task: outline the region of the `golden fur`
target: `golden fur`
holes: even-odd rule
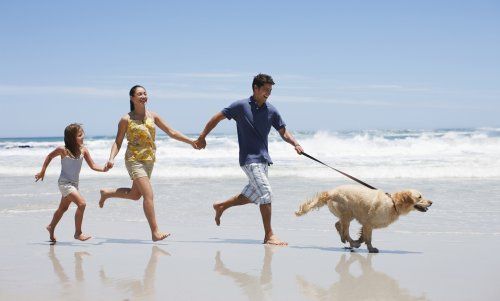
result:
[[[301,204],[295,214],[299,216],[303,215],[313,209],[318,209],[326,204],[329,209],[339,220],[335,225],[343,243],[348,242],[352,248],[358,248],[362,242],[366,242],[369,252],[374,253],[379,251],[371,245],[372,230],[386,227],[398,219],[400,215],[405,215],[414,210],[425,212],[432,205],[432,201],[423,198],[420,192],[412,189],[393,193],[390,197],[380,190],[372,190],[365,187],[353,185],[344,185],[329,191],[322,192]],[[359,239],[354,241],[349,234],[349,227],[350,223],[353,219],[357,220],[362,226]]]

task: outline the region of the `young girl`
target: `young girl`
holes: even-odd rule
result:
[[[54,235],[55,228],[62,216],[67,210],[72,201],[78,206],[75,215],[75,231],[74,238],[83,241],[92,238],[83,234],[81,229],[84,211],[86,206],[85,200],[81,195],[78,189],[79,178],[83,157],[91,169],[96,171],[105,172],[109,169],[106,166],[102,167],[97,166],[92,159],[89,152],[84,146],[84,131],[80,124],[73,124],[67,125],[64,132],[64,138],[65,146],[58,147],[47,156],[43,164],[41,171],[35,175],[36,181],[44,179],[46,169],[53,158],[61,155],[61,172],[58,183],[62,196],[59,207],[54,214],[51,222],[46,228],[50,234],[50,240],[53,242],[57,241]]]

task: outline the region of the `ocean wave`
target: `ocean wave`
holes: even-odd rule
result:
[[[306,152],[339,169],[358,177],[367,178],[454,178],[458,177],[473,178],[500,178],[500,128],[482,128],[480,129],[466,129],[423,131],[403,130],[335,132],[322,131],[314,132],[299,132],[293,133]],[[159,136],[157,140],[157,161],[154,172],[155,177],[210,177],[245,177],[238,165],[238,144],[236,135],[214,135],[207,137],[207,148],[201,151],[195,150],[183,143],[171,139],[165,136]],[[31,176],[38,172],[46,155],[54,148],[63,143],[55,138],[34,138],[20,141],[4,139],[0,139],[0,175],[10,175]],[[341,176],[332,171],[302,156],[298,156],[290,145],[282,141],[278,134],[272,130],[269,140],[269,150],[275,164],[270,169],[271,174],[277,176],[295,176],[313,178],[333,178]],[[107,159],[114,137],[86,138],[86,145],[96,163],[103,164]],[[123,165],[123,148],[116,160],[116,168],[110,171],[113,176],[126,174]],[[58,175],[60,166],[59,160],[54,160],[46,175],[54,176]],[[96,177],[101,176],[87,168],[82,168],[82,176]],[[30,148],[15,147],[16,143],[20,145],[30,145]]]

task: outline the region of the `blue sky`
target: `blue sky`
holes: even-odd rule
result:
[[[136,83],[145,86],[150,96],[149,108],[159,113],[175,128],[186,133],[198,133],[212,115],[231,102],[249,96],[252,77],[259,72],[271,74],[276,82],[270,101],[279,109],[290,130],[409,129],[460,128],[469,127],[500,127],[500,1],[192,1],[166,1],[162,3],[129,1],[21,1],[1,1],[0,103],[4,109],[0,123],[0,137],[61,136],[64,128],[70,121],[83,123],[88,135],[115,134],[118,119],[128,111],[128,89]],[[223,122],[217,132],[234,132],[234,123]]]

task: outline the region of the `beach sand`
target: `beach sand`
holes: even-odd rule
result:
[[[262,245],[263,232],[258,206],[250,205],[230,209],[222,217],[222,225],[218,227],[214,224],[212,203],[238,193],[245,184],[245,178],[153,179],[156,211],[160,228],[173,234],[163,242],[152,243],[140,201],[109,200],[103,209],[98,208],[98,188],[125,186],[131,184],[126,177],[110,177],[82,178],[80,188],[88,203],[84,220],[84,231],[94,237],[89,241],[80,242],[73,239],[75,205],[64,215],[56,231],[57,243],[51,246],[45,228],[58,204],[60,197],[54,177],[38,184],[28,177],[0,178],[0,250],[0,300],[332,300],[500,300],[498,281],[500,241],[500,181],[496,179],[453,179],[431,180],[414,179],[364,180],[389,192],[409,187],[417,189],[434,202],[428,213],[412,212],[387,228],[373,231],[373,245],[381,250],[379,254],[368,254],[364,245],[353,253],[345,249],[333,227],[335,220],[326,207],[299,218],[292,215],[300,202],[317,192],[350,182],[341,178],[322,180],[292,177],[270,177],[275,197],[273,203],[273,224],[275,232],[289,243],[289,247],[274,247]],[[359,226],[353,223],[351,230],[353,236]]]

